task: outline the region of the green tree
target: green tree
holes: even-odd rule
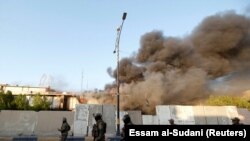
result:
[[[245,98],[246,97],[232,96],[210,96],[208,100],[205,102],[209,105],[220,106],[225,106],[230,105],[235,106],[239,108],[248,108],[246,109],[250,110],[250,104],[249,99]]]
[[[3,110],[3,109],[8,110],[15,109],[16,107],[14,100],[14,96],[13,96],[11,91],[7,91],[6,93],[2,92],[0,92],[0,109]]]
[[[29,108],[29,104],[28,100],[27,100],[25,95],[19,95],[17,96],[16,96],[14,101],[15,101],[17,111],[18,110],[28,110]]]
[[[37,111],[42,110],[49,110],[50,106],[52,103],[48,100],[46,96],[42,96],[41,94],[38,94],[33,97],[32,106],[33,104],[32,108]]]
[[[5,100],[4,96],[4,92],[2,90],[0,93],[0,110],[1,110],[5,109],[5,105],[4,98]]]

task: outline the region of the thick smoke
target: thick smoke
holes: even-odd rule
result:
[[[246,7],[245,11],[246,15],[250,16],[250,5],[249,3]]]
[[[119,78],[121,85],[121,94],[124,95],[121,99],[121,105],[124,110],[141,110],[145,113],[154,113],[155,105],[164,104],[192,104],[201,103],[209,94],[214,93],[210,86],[210,84],[218,78],[241,72],[249,72],[250,66],[250,19],[247,17],[242,15],[238,15],[233,12],[226,12],[207,17],[202,21],[200,25],[195,28],[191,35],[184,38],[169,37],[165,37],[161,31],[153,31],[142,36],[141,41],[141,45],[136,56],[129,58],[125,58],[120,61],[119,74]],[[110,74],[116,79],[116,69]],[[242,79],[235,79],[234,83],[240,82]]]

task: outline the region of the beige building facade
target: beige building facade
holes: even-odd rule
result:
[[[23,86],[3,84],[0,84],[0,91],[4,92],[5,94],[7,91],[11,91],[13,96],[22,95],[26,95],[26,99],[28,100],[31,105],[32,101],[32,97],[35,95],[40,94],[47,97],[48,100],[51,101],[51,109],[65,110],[69,110],[71,111],[75,109],[75,105],[78,104],[79,104],[79,102],[76,96],[72,94],[65,94],[61,92],[55,91],[56,90],[49,88],[51,87],[39,87]]]
[[[31,95],[29,94],[39,94],[37,93],[44,94],[51,94],[49,93],[53,92],[55,91],[52,89],[49,88],[51,87],[38,87],[22,86],[17,86],[19,85],[14,86],[6,84],[0,84],[0,90],[2,90],[5,94],[7,91],[11,91],[13,95],[27,94]]]

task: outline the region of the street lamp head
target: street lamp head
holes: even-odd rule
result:
[[[127,15],[127,13],[125,11],[123,14],[122,20],[125,20]]]

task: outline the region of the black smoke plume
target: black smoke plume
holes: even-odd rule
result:
[[[121,105],[124,110],[141,110],[145,113],[151,113],[155,110],[155,105],[164,104],[196,104],[207,98],[210,94],[215,93],[209,84],[219,78],[240,72],[249,72],[250,68],[250,21],[249,17],[243,15],[239,15],[233,12],[224,12],[205,18],[193,31],[189,36],[183,38],[173,37],[165,37],[161,31],[153,31],[142,35],[140,43],[141,45],[136,55],[130,58],[125,58],[120,61],[119,74],[119,78],[121,86],[121,92],[124,96],[121,99]],[[116,79],[116,74],[117,68],[113,71],[109,71],[109,74]],[[240,83],[241,79],[235,79],[234,84]],[[247,80],[244,76],[240,76],[246,80]],[[249,77],[250,75],[245,75]]]

